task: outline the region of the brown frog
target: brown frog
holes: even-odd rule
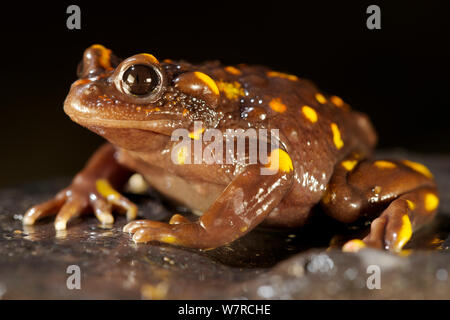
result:
[[[22,222],[28,226],[44,216],[56,215],[55,226],[57,230],[65,229],[69,219],[92,211],[103,224],[110,224],[114,221],[112,209],[126,213],[129,220],[137,218],[137,206],[118,192],[134,172],[140,173],[151,186],[169,198],[188,207],[201,215],[195,223],[176,213],[168,223],[146,220],[138,220],[127,224],[123,230],[132,234],[135,242],[158,241],[187,247],[208,249],[224,245],[244,235],[260,224],[275,227],[299,227],[307,221],[315,205],[320,205],[329,216],[343,223],[352,223],[363,220],[372,221],[369,234],[362,240],[351,240],[344,245],[343,251],[355,251],[366,246],[398,251],[409,241],[413,231],[430,221],[438,210],[438,193],[431,172],[422,164],[405,160],[369,160],[376,141],[376,135],[367,116],[353,110],[339,97],[325,94],[309,81],[259,66],[223,66],[216,61],[198,65],[168,60],[160,62],[151,54],[138,54],[122,61],[102,45],[94,45],[86,50],[78,69],[79,80],[73,83],[64,105],[65,112],[77,123],[102,136],[109,141],[94,154],[83,170],[76,175],[71,184],[49,201],[29,208]],[[216,160],[231,154],[232,162],[195,160],[193,148],[173,150],[180,143],[171,138],[178,128],[189,132],[189,138],[203,147],[207,143],[201,139],[211,127],[227,135],[230,129],[277,129],[276,141],[279,145],[260,154],[261,161],[249,162],[249,147],[245,148],[245,156],[238,158],[235,151],[210,149]],[[268,144],[268,136],[251,136],[248,141],[257,139],[260,145]],[[196,121],[202,124],[201,130],[195,129]],[[262,174],[264,168],[271,174]]]

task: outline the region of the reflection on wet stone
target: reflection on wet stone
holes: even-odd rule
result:
[[[117,216],[113,226],[101,226],[93,216],[84,216],[71,221],[67,230],[55,233],[52,219],[47,219],[32,226],[22,227],[21,219],[25,209],[48,198],[69,180],[52,180],[0,191],[0,298],[7,299],[25,298],[100,299],[168,299],[211,299],[224,298],[247,299],[374,299],[387,298],[414,299],[433,298],[450,298],[450,258],[448,254],[450,245],[450,157],[441,156],[425,157],[408,154],[407,157],[427,164],[436,175],[442,199],[439,215],[432,224],[419,232],[399,255],[373,250],[364,250],[357,254],[343,253],[336,247],[359,231],[347,230],[335,225],[314,224],[309,228],[287,233],[270,231],[260,228],[229,245],[209,251],[194,250],[159,244],[134,244],[128,234],[124,234],[121,230],[126,221],[122,216]],[[128,195],[139,205],[141,217],[156,220],[168,220],[172,213],[182,211],[153,193],[142,195]],[[366,283],[368,276],[367,267],[375,264],[381,269],[381,289],[368,290]],[[79,266],[81,274],[81,290],[69,290],[66,285],[69,265]]]

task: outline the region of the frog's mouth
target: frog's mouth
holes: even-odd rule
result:
[[[151,152],[157,150],[161,150],[171,141],[171,133],[174,129],[175,121],[164,119],[143,121],[139,120],[119,120],[82,117],[78,116],[70,115],[71,119],[75,122],[106,139],[115,146],[128,150],[138,152]]]
[[[154,133],[163,135],[170,136],[175,129],[184,127],[182,120],[178,119],[164,119],[142,120],[126,120],[106,119],[94,117],[85,117],[73,114],[69,114],[70,118],[75,122],[85,127],[90,128],[95,127],[100,128],[98,127],[113,129],[134,129],[139,130],[150,131]]]

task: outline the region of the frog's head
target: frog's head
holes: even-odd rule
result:
[[[168,62],[161,63],[151,54],[138,54],[123,60],[118,59],[111,51],[100,45],[93,45],[86,50],[78,69],[79,80],[74,82],[64,104],[64,110],[75,122],[103,136],[114,144],[127,149],[139,151],[158,148],[158,144],[165,143],[175,129],[184,128],[188,130],[193,127],[193,121],[202,121],[206,127],[216,126],[220,116],[217,110],[220,94],[215,82],[206,74],[193,70],[191,65],[187,64],[182,65]]]

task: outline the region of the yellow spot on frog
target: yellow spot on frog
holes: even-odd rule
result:
[[[416,204],[412,201],[407,199],[406,201],[409,209],[411,210],[415,210],[416,206]]]
[[[336,96],[331,96],[330,99],[332,103],[338,107],[342,107],[344,106],[344,102],[343,101],[340,97]]]
[[[100,51],[100,55],[99,62],[103,69],[109,70],[112,69],[111,62],[110,63],[111,50],[110,50],[99,44],[94,44],[96,45],[92,45],[91,48],[96,49]]]
[[[224,92],[226,97],[231,100],[236,99],[240,97],[245,95],[245,93],[239,82],[232,82],[218,81],[217,84],[220,91]]]
[[[330,203],[331,199],[331,193],[332,193],[329,186],[328,185],[325,191],[325,193],[322,199],[322,201],[325,205],[326,204]]]
[[[162,235],[164,236],[160,236],[160,241],[165,243],[174,244],[178,242],[178,239],[175,237],[171,235]]]
[[[319,103],[324,104],[328,101],[327,100],[321,93],[316,93],[315,96],[316,99]]]
[[[71,85],[74,87],[80,85],[82,85],[92,82],[92,80],[88,79],[80,79],[76,81]]]
[[[106,179],[98,179],[96,182],[96,188],[99,193],[104,197],[108,199],[115,200],[119,199],[120,198],[120,194],[115,190],[114,189]]]
[[[156,111],[157,112],[161,111],[161,109],[157,107],[149,109],[145,109],[146,115],[147,115]]]
[[[243,226],[240,230],[242,233],[247,231],[248,229],[248,227],[247,226]]]
[[[232,66],[229,66],[225,67],[225,70],[230,73],[234,75],[240,75],[241,73],[242,72],[238,69]]]
[[[219,95],[219,89],[216,83],[212,78],[205,74],[201,72],[194,72],[195,76],[207,85],[214,94]]]
[[[341,250],[344,252],[357,252],[367,246],[365,244],[362,240],[358,239],[354,239],[345,243]]]
[[[312,108],[306,105],[302,107],[302,112],[305,117],[312,123],[313,123],[317,122],[318,118],[318,116],[315,110]]]
[[[272,77],[277,77],[287,79],[293,81],[297,81],[298,79],[298,77],[297,76],[284,73],[280,72],[273,71],[269,71],[268,73],[267,71],[267,76]]]
[[[344,142],[342,141],[340,131],[336,123],[331,123],[331,128],[333,135],[333,141],[337,149],[341,149],[344,145]]]
[[[346,160],[341,163],[341,164],[347,171],[351,171],[356,165],[359,162],[356,160]]]
[[[382,187],[380,186],[376,186],[373,188],[373,192],[376,194],[380,194],[382,190]]]
[[[429,178],[433,178],[433,174],[430,171],[425,165],[415,162],[407,160],[403,160],[402,163],[405,165],[418,172]]]
[[[396,164],[389,161],[381,160],[377,160],[379,161],[375,161],[374,164],[377,168],[384,169],[391,169],[396,168]]]
[[[271,170],[275,171],[279,170],[283,172],[289,172],[293,170],[293,166],[292,161],[290,157],[287,152],[278,148],[278,149],[273,150],[270,155],[268,165],[265,166]]]
[[[427,193],[425,196],[425,209],[430,212],[435,210],[438,207],[439,203],[439,199],[435,194],[431,193]]]
[[[397,235],[397,238],[394,245],[394,250],[399,251],[401,250],[404,245],[408,242],[412,235],[412,228],[410,220],[407,214],[406,214],[402,216],[402,224],[399,231]]]
[[[280,98],[273,98],[269,103],[270,108],[275,111],[281,113],[285,112],[287,108],[285,104],[283,104]]]
[[[194,132],[189,133],[189,137],[192,139],[197,140],[199,140],[201,135],[205,130],[205,128],[202,128],[196,131],[192,131]]]

